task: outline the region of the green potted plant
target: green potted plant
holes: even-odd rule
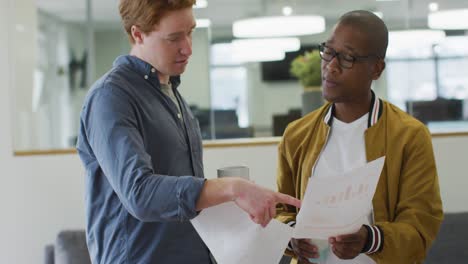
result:
[[[323,105],[322,93],[321,88],[321,59],[318,51],[316,50],[314,51],[308,51],[303,54],[298,56],[291,62],[290,73],[297,78],[300,82],[304,89],[302,96],[302,114],[305,115],[310,112],[318,108]]]
[[[298,78],[303,87],[306,89],[314,87],[321,87],[321,59],[318,51],[306,51],[305,53],[296,57],[291,63],[290,72],[294,77]]]

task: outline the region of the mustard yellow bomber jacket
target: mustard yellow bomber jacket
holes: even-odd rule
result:
[[[383,233],[383,246],[381,250],[369,256],[374,259],[377,263],[388,264],[422,263],[428,251],[438,232],[443,216],[438,180],[430,133],[424,125],[395,106],[373,96],[369,114],[368,128],[365,132],[366,156],[368,162],[386,155],[386,159],[373,200],[374,216],[375,223]],[[288,126],[279,145],[277,185],[280,192],[302,199],[313,168],[328,138],[334,108],[332,104],[327,104],[319,109],[292,123]],[[285,223],[294,221],[298,212],[295,208],[278,206],[277,219]],[[297,263],[296,258],[290,263]]]

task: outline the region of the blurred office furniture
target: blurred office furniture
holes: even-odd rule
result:
[[[468,257],[468,243],[466,238],[468,237],[468,212],[461,212],[459,213],[445,213],[443,222],[436,238],[426,257],[425,264],[439,264],[443,263],[458,264],[467,263]]]
[[[211,139],[211,123],[210,121],[211,119],[210,114],[211,116],[210,109],[202,109],[195,106],[191,106],[191,110],[194,115],[197,119],[199,124],[202,139]]]
[[[86,240],[86,235],[84,230],[64,230],[59,233],[54,244],[47,245],[45,248],[45,253],[44,264],[91,264],[91,262],[87,247]]]
[[[244,128],[239,126],[237,113],[235,109],[203,109],[192,106],[191,109],[194,115],[198,120],[203,140],[204,139],[217,139],[240,138],[244,138],[253,137],[254,132],[252,127],[246,127]],[[212,128],[211,121],[214,118],[214,125]]]
[[[468,99],[464,99],[466,100],[463,100],[463,118],[464,120],[468,120]]]
[[[236,110],[232,109],[224,110],[219,110],[215,109],[214,112],[215,136],[215,139],[242,138],[253,137],[254,132],[252,127],[247,127],[243,128],[238,126],[238,118]]]
[[[446,121],[463,120],[463,101],[456,99],[449,99],[439,98],[432,101],[406,101],[407,112],[411,114],[416,118],[422,122],[426,124],[430,121]]]
[[[301,109],[291,109],[285,114],[277,114],[273,115],[273,129],[273,136],[282,136],[288,124],[300,118],[301,118]]]

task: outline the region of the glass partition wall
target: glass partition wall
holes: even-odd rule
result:
[[[188,102],[199,121],[204,139],[216,139],[281,136],[288,123],[302,116],[302,97],[306,91],[289,72],[291,60],[307,51],[316,49],[317,45],[325,40],[339,16],[350,10],[363,9],[374,11],[383,18],[392,33],[387,60],[387,66],[380,80],[375,83],[373,88],[379,96],[393,103],[422,121],[434,132],[468,131],[468,41],[467,28],[440,30],[437,40],[422,36],[416,41],[409,39],[417,33],[411,33],[402,38],[393,38],[393,32],[428,29],[428,16],[439,11],[468,8],[468,2],[461,0],[451,0],[438,3],[437,10],[425,0],[379,1],[358,0],[347,4],[337,0],[309,1],[305,0],[287,1],[240,1],[219,0],[209,1],[206,8],[194,10],[198,26],[193,37],[193,53],[186,71],[182,76],[180,91]],[[16,151],[69,149],[74,147],[77,135],[81,105],[92,83],[110,69],[116,57],[129,52],[130,46],[126,35],[121,26],[118,13],[118,0],[83,0],[75,1],[25,0],[11,1],[11,8],[14,14],[9,35],[12,63],[11,69],[14,133],[14,147]],[[239,50],[239,39],[233,36],[232,23],[243,18],[269,16],[284,16],[285,7],[295,15],[319,15],[325,18],[325,32],[299,36],[300,45],[295,50],[285,51],[282,57],[270,60],[260,59],[246,59],[246,54]],[[270,46],[264,43],[261,50],[265,50]]]
[[[89,43],[89,15],[86,6],[86,2],[78,3],[73,3],[74,7],[73,13],[58,12],[60,8],[46,1],[39,1],[25,0],[23,1],[11,1],[14,12],[10,35],[12,60],[13,99],[14,146],[15,150],[28,149],[40,149],[63,148],[72,146],[77,129],[77,117],[82,100],[90,81],[90,66],[93,66]]]
[[[117,7],[118,1],[109,0],[52,1],[48,0],[23,0],[19,1],[11,1],[11,7],[15,12],[10,41],[12,52],[12,65],[14,105],[14,147],[15,151],[69,149],[75,147],[79,125],[79,116],[86,93],[97,79],[111,69],[113,62],[119,55],[128,54],[130,49],[128,38],[121,25]],[[182,76],[183,83],[179,88],[186,97],[188,102],[196,108],[210,109],[209,56],[209,28],[197,28],[193,37],[194,43],[192,61],[196,62],[188,66],[186,73]]]

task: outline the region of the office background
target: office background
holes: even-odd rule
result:
[[[11,41],[5,33],[10,31],[11,21],[14,15],[11,11],[11,0],[0,0],[0,37],[0,124],[0,166],[1,170],[0,199],[0,207],[2,211],[0,219],[0,263],[42,263],[45,245],[54,241],[58,231],[66,229],[84,229],[84,202],[83,198],[84,176],[82,167],[77,155],[70,152],[54,155],[20,156],[14,155],[16,149],[12,140],[18,132],[14,126],[15,110],[14,99],[16,92],[13,80],[16,78],[12,72],[13,64]],[[433,142],[439,174],[442,196],[445,210],[451,212],[468,211],[468,193],[465,189],[468,185],[467,164],[468,134],[446,135],[434,136]],[[211,145],[205,149],[205,171],[208,178],[215,177],[216,168],[229,165],[246,165],[250,167],[252,179],[260,184],[275,189],[276,151],[274,140],[266,141],[260,144],[230,145]],[[284,89],[278,98],[283,98],[292,94],[300,95],[301,87],[296,84],[288,84],[295,87],[296,92]],[[264,97],[264,100],[273,104],[277,98]],[[281,89],[277,87],[264,89]]]

